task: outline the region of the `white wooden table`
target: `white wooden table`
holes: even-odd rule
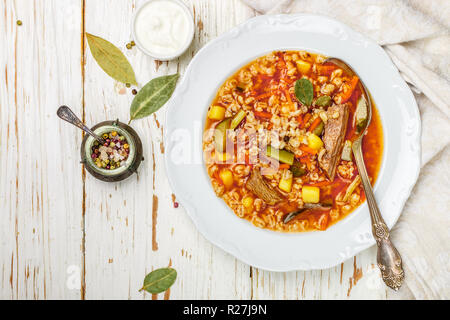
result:
[[[143,1],[119,0],[5,0],[0,2],[0,148],[0,299],[277,299],[390,298],[396,296],[381,283],[375,261],[375,248],[369,249],[333,269],[305,272],[275,273],[256,269],[242,263],[211,244],[200,235],[182,208],[174,209],[173,196],[165,174],[163,133],[166,109],[162,108],[155,116],[132,122],[143,141],[145,159],[138,176],[116,184],[106,184],[98,181],[84,171],[80,163],[79,148],[82,138],[81,131],[58,119],[55,110],[62,104],[70,105],[90,126],[109,118],[127,121],[132,98],[131,88],[121,95],[120,85],[102,71],[93,59],[84,36],[84,31],[106,38],[121,48],[131,62],[141,86],[153,77],[178,72],[183,73],[191,58],[205,43],[256,14],[238,0],[185,0],[195,17],[196,31],[193,45],[181,58],[167,63],[157,62],[135,49],[129,51],[124,47],[131,39],[130,25],[133,13]],[[138,291],[145,275],[153,269],[172,265],[178,272],[177,281],[168,293],[152,296]],[[17,19],[23,21],[22,27],[16,24]]]

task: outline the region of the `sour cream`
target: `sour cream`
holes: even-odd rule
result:
[[[163,60],[169,60],[180,56],[189,46],[192,40],[194,32],[194,23],[190,12],[184,4],[176,0],[151,0],[142,6],[138,11],[135,17],[133,28],[135,41],[139,48],[152,57]]]

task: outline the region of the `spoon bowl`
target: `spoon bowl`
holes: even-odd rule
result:
[[[340,59],[332,57],[325,60],[325,63],[330,63],[334,64],[344,70],[348,74],[352,76],[356,76],[359,78],[358,85],[362,94],[362,99],[364,99],[367,107],[367,119],[363,127],[357,129],[358,139],[363,137],[366,132],[371,122],[372,118],[372,107],[371,98],[366,87],[357,73],[349,66],[345,62]]]

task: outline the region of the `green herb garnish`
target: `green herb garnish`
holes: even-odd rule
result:
[[[303,104],[307,106],[310,106],[312,102],[314,93],[313,86],[310,80],[303,78],[301,79],[296,81],[295,86],[295,94],[298,100]]]

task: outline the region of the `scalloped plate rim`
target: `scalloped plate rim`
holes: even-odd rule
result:
[[[391,229],[396,223],[407,200],[417,180],[420,173],[420,148],[421,122],[417,104],[411,91],[400,75],[396,67],[394,66],[386,52],[376,43],[342,23],[331,18],[319,15],[305,14],[284,14],[280,15],[273,15],[257,16],[246,21],[233,28],[229,31],[212,40],[199,50],[188,66],[172,98],[168,103],[166,120],[165,124],[166,128],[164,139],[169,142],[166,149],[171,150],[172,142],[167,138],[173,130],[170,121],[172,113],[176,107],[174,102],[178,96],[184,92],[189,85],[188,81],[191,74],[191,70],[200,56],[212,46],[232,37],[234,33],[238,33],[253,23],[267,23],[267,20],[275,20],[274,26],[284,19],[297,20],[304,18],[314,18],[329,22],[333,24],[337,24],[348,33],[355,37],[359,37],[372,46],[376,47],[381,51],[385,58],[389,59],[391,66],[394,70],[399,84],[409,97],[408,103],[412,103],[409,110],[414,113],[413,117],[415,121],[415,130],[411,135],[409,146],[414,145],[415,149],[415,159],[411,159],[412,164],[416,169],[414,173],[409,176],[410,178],[399,202],[397,206],[399,213],[395,215],[394,220],[388,224]],[[196,227],[205,238],[216,246],[229,253],[248,265],[271,271],[284,272],[298,270],[310,270],[330,268],[339,264],[354,256],[356,254],[372,246],[375,242],[373,238],[365,243],[358,246],[351,255],[325,262],[303,260],[303,264],[292,265],[280,267],[264,263],[256,263],[249,258],[244,254],[235,246],[229,242],[211,235],[211,232],[203,228],[203,224],[198,220],[198,213],[195,205],[183,194],[182,190],[178,190],[177,178],[172,175],[172,164],[166,151],[165,156],[165,166],[168,179],[179,201],[183,206]],[[362,210],[368,205],[365,203],[356,210]],[[335,228],[340,225],[338,223],[329,228]],[[206,186],[212,189],[211,185]],[[343,221],[349,218],[348,215]],[[200,165],[204,166],[204,162]]]

